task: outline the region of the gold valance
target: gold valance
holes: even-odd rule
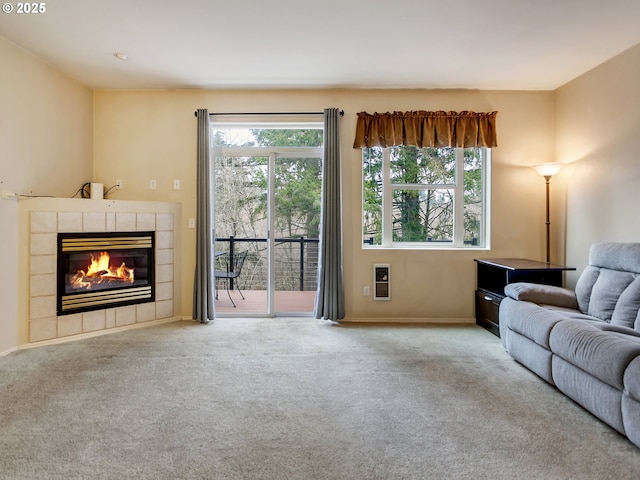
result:
[[[420,147],[485,147],[492,148],[497,146],[497,138],[495,122],[497,112],[480,113],[465,111],[460,112],[430,111],[411,111],[407,112],[379,113],[369,114],[365,112],[359,112],[357,121],[354,148],[371,147],[375,146],[384,147],[400,145],[410,145]]]

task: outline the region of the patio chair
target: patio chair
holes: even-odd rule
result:
[[[215,270],[215,299],[218,300],[218,281],[223,279],[226,283],[226,289],[230,300],[234,308],[237,307],[230,294],[230,284],[232,280],[238,279],[241,273],[247,255],[246,251],[233,256],[232,262],[229,261],[228,257],[225,258],[225,262],[226,270]],[[243,300],[245,299],[239,287],[238,282],[235,285]],[[234,268],[230,268],[232,263],[233,267]]]

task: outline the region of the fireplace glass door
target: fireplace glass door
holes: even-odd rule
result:
[[[154,232],[121,232],[116,233],[58,233],[58,315],[154,301]]]

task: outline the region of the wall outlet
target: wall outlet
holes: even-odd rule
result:
[[[173,189],[178,190],[180,189],[180,180],[178,179],[174,179],[173,184]]]
[[[123,180],[121,179],[117,179],[116,182],[116,189],[122,189],[123,187]]]
[[[152,190],[153,190],[157,189],[157,183],[155,179],[151,179],[150,182],[149,188]]]
[[[367,286],[364,286],[363,293],[364,296],[370,296],[370,288],[367,284]]]

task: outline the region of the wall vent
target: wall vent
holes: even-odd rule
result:
[[[374,284],[374,293],[373,300],[390,300],[390,264],[373,264]]]

